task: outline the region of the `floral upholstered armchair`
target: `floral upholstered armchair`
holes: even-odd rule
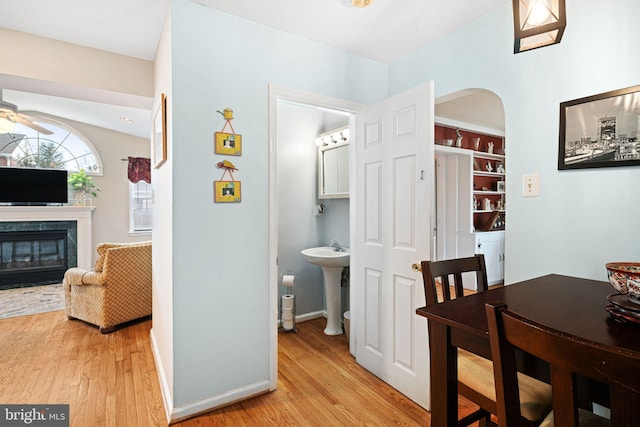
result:
[[[101,333],[105,334],[115,331],[118,325],[136,319],[151,315],[152,309],[152,255],[151,242],[127,243],[101,243],[97,247],[98,258],[93,271],[88,271],[78,268],[72,268],[66,271],[63,281],[65,297],[65,310],[69,319],[76,318],[98,326]]]

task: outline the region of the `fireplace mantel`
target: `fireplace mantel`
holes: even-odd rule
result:
[[[77,225],[77,261],[78,267],[88,270],[92,269],[92,253],[93,249],[92,236],[92,213],[95,207],[91,206],[0,206],[0,222],[41,221],[76,221]]]

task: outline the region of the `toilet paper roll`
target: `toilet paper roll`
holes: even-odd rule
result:
[[[282,319],[283,321],[288,320],[292,320],[293,318],[293,312],[291,311],[283,311],[282,314]]]
[[[295,275],[283,275],[282,284],[287,287],[293,287],[295,284]]]
[[[292,330],[293,328],[293,319],[285,319],[287,320],[283,320],[282,325],[283,329],[288,330]]]
[[[293,311],[293,308],[283,308],[282,311],[282,316],[288,315],[292,315]]]
[[[283,309],[288,308],[293,308],[294,306],[295,296],[292,294],[286,294],[282,296],[282,307]]]

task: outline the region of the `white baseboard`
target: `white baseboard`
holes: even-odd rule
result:
[[[190,403],[180,407],[173,407],[172,395],[167,382],[165,373],[161,363],[156,339],[152,328],[150,333],[152,350],[156,367],[158,374],[163,401],[168,424],[173,424],[186,419],[250,398],[270,391],[270,381],[262,381],[239,388],[214,397],[199,401]]]
[[[324,317],[326,318],[327,316],[326,310],[322,310],[320,311],[312,312],[299,315],[296,315],[295,318],[296,323],[301,323],[305,321],[312,320],[317,318]],[[282,322],[280,318],[278,321],[278,325],[281,326]]]
[[[160,356],[157,343],[154,332],[152,327],[150,335],[153,356],[157,371],[167,420],[170,425],[178,422],[237,402],[270,391],[270,381],[263,381],[246,386],[211,398],[196,402],[180,407],[173,407],[172,394],[168,384]],[[325,310],[296,315],[296,323],[301,323],[310,320],[322,317],[328,317]],[[281,324],[280,319],[277,323]]]
[[[227,406],[270,391],[270,381],[262,381],[246,386],[242,387],[214,397],[196,402],[190,403],[184,406],[172,408],[171,418],[168,424],[173,424],[198,415],[203,414],[222,407]]]
[[[168,385],[165,372],[162,363],[159,362],[161,360],[159,351],[153,328],[151,328],[150,335],[152,351],[156,368],[158,374],[161,392],[163,400],[167,422],[171,423],[171,414],[173,406],[171,390]]]

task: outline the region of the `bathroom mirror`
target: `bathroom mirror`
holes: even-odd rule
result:
[[[349,198],[349,146],[348,142],[342,142],[321,146],[318,151],[318,160],[319,158],[318,171],[319,199],[342,198]]]

